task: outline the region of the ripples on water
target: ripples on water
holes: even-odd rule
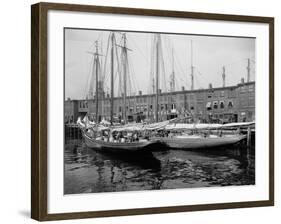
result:
[[[76,140],[71,140],[66,143],[64,156],[65,162],[64,194],[87,193],[144,190],[168,189],[183,188],[219,186],[240,185],[251,185],[255,184],[255,150],[253,146],[247,153],[247,149],[238,146],[229,148],[190,151],[176,150],[159,150],[155,152],[138,155],[114,155],[106,153],[97,152],[84,146],[83,142]]]

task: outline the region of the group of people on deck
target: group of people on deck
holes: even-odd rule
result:
[[[107,142],[121,143],[125,143],[138,142],[139,140],[139,133],[136,131],[131,132],[125,131],[120,131],[102,130],[104,131],[97,132],[95,136],[91,136],[94,137],[95,137],[96,140],[101,140]]]

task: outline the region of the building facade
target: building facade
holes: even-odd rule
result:
[[[188,90],[182,89],[181,91],[169,92],[162,92],[159,89],[158,113],[159,121],[166,120],[175,117],[192,117],[192,122],[213,123],[223,123],[249,121],[255,121],[255,82],[249,82],[245,83],[243,79],[238,85],[218,88],[213,88],[210,84],[208,89]],[[124,111],[126,111],[126,119],[130,122],[134,121],[139,122],[147,120],[153,121],[155,117],[155,94],[147,94],[143,95],[141,91],[135,96],[130,96],[126,98],[126,105],[124,108],[123,97],[114,97],[113,109],[114,119],[120,122],[124,115]],[[65,101],[65,123],[75,122],[79,116],[84,116],[87,114],[94,119],[96,112],[96,103],[95,99],[77,100],[73,100],[69,99]],[[103,119],[110,120],[110,101],[111,99],[109,95],[104,93],[101,87],[99,88],[98,113],[99,120]]]

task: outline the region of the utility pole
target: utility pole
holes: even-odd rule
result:
[[[111,34],[111,101],[110,118],[111,124],[113,124],[113,116],[114,100],[114,39],[115,37],[113,31]]]
[[[193,42],[191,39],[191,90],[194,90],[194,73],[193,58]]]
[[[223,87],[225,87],[225,76],[226,78],[225,71],[225,66],[223,66],[223,71],[222,75]]]
[[[247,62],[247,82],[250,82],[250,68],[251,70],[250,65],[250,60],[248,57]]]

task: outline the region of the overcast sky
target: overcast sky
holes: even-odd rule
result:
[[[191,40],[192,40],[194,75],[194,89],[207,88],[209,83],[212,83],[213,87],[218,87],[222,86],[222,67],[225,66],[226,70],[226,86],[235,85],[239,83],[243,76],[247,81],[247,59],[250,58],[251,74],[251,81],[255,80],[255,39],[251,38],[222,37],[212,36],[184,35],[166,34],[161,34],[161,46],[163,54],[163,59],[164,69],[161,65],[160,84],[160,88],[164,91],[169,91],[169,78],[172,71],[172,48],[174,52],[174,65],[176,88],[178,90],[183,86],[189,90],[191,86]],[[65,97],[73,99],[83,99],[87,95],[92,72],[93,56],[86,51],[94,52],[94,42],[98,39],[101,54],[106,55],[107,43],[110,32],[97,30],[65,29]],[[144,93],[148,93],[152,91],[151,75],[150,74],[151,68],[152,40],[154,33],[126,32],[127,40],[127,47],[133,51],[128,51],[130,83],[128,86],[128,94],[136,94],[140,89]],[[107,69],[105,73],[105,91],[109,92],[110,81],[109,74],[110,69],[107,62]],[[116,32],[116,41],[118,45],[121,40],[121,34]],[[119,90],[118,81],[115,79],[115,93],[118,94]],[[105,61],[106,56],[101,56],[102,60]],[[117,64],[115,64],[115,70],[117,70]],[[108,55],[107,60],[111,58]]]

